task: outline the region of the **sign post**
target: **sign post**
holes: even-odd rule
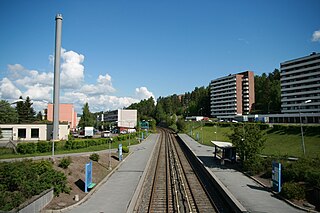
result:
[[[272,187],[274,191],[279,192],[281,191],[281,163],[278,163],[274,161],[272,163]]]
[[[92,161],[91,161],[85,165],[85,190],[86,194],[88,192],[88,188],[90,189],[94,187],[97,184],[93,183],[92,182]]]
[[[119,161],[122,161],[122,144],[119,144],[118,149],[118,157]]]

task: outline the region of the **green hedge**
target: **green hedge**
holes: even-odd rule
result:
[[[55,149],[56,151],[63,150],[69,150],[85,148],[92,146],[95,146],[105,144],[112,140],[108,139],[110,138],[90,139],[79,139],[75,140],[71,138],[67,141],[59,141],[54,143]],[[17,148],[17,152],[21,154],[26,154],[43,153],[50,152],[52,149],[52,142],[42,141],[38,141],[40,142],[22,142],[18,143]],[[117,136],[122,140],[127,140],[128,136],[126,135],[122,135],[124,136]],[[134,138],[134,135],[130,137]],[[113,140],[116,141],[118,140]]]

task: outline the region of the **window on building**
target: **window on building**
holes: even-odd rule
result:
[[[38,128],[36,129],[31,129],[31,138],[39,138],[39,129]]]
[[[18,138],[26,138],[26,129],[18,129]]]

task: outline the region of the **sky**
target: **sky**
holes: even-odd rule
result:
[[[53,81],[55,41],[55,14],[63,14],[60,78],[60,103],[73,103],[77,112],[81,114],[83,105],[88,102],[91,112],[106,111],[125,107],[150,97],[156,98],[193,91],[195,87],[208,86],[211,80],[251,69],[256,75],[270,72],[279,67],[281,62],[309,55],[313,52],[320,52],[320,0],[314,0],[233,0],[196,0],[61,0],[0,0],[0,99],[12,102],[21,96],[30,97],[36,110],[42,110],[53,97]]]

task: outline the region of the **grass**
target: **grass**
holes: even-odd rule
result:
[[[92,152],[104,150],[108,150],[109,148],[109,144],[102,144],[100,145],[92,146],[85,148],[69,150],[60,150],[63,148],[59,147],[55,150],[55,155],[64,154],[78,153],[87,152]],[[45,156],[51,156],[52,152],[41,153],[27,154],[15,154],[11,149],[5,148],[0,148],[0,159],[20,158],[28,157]],[[128,140],[120,141],[115,142],[111,143],[111,149],[113,149],[117,148],[120,143],[124,146],[128,146],[129,144],[129,138]],[[135,138],[131,138],[130,141],[130,145],[133,145],[138,144],[138,140]]]
[[[280,131],[266,131],[266,140],[265,147],[262,152],[263,155],[269,155],[297,157],[302,157],[303,155],[301,139],[301,135],[299,131],[298,133],[290,132],[291,133]],[[191,131],[191,126],[194,126],[192,133],[192,136],[195,140],[198,133],[200,136],[199,143],[202,143],[202,133],[203,135],[203,144],[213,146],[211,142],[216,140],[218,141],[231,142],[227,136],[232,131],[231,127],[211,126],[213,127],[207,126],[202,127],[198,124],[188,124],[188,130],[186,133],[190,135]],[[313,158],[319,156],[320,156],[320,132],[317,134],[310,135],[306,134],[304,137],[306,153],[306,156]]]

